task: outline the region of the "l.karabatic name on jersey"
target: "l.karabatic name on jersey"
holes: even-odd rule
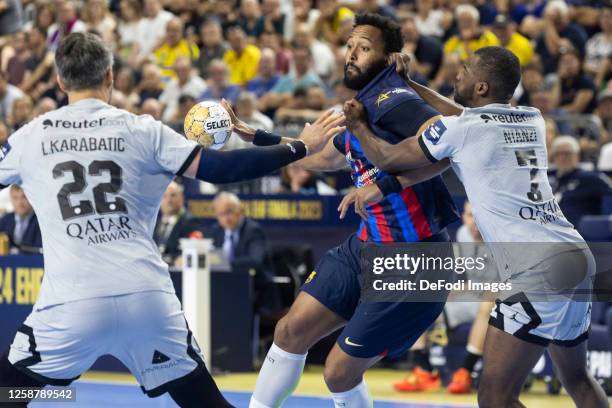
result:
[[[433,124],[428,127],[424,133],[425,137],[433,143],[434,145],[437,144],[441,136],[445,133],[447,128],[440,119]]]

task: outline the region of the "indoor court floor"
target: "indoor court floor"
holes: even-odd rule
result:
[[[53,408],[176,408],[175,404],[168,396],[152,399],[145,396],[133,378],[127,374],[113,374],[90,371],[73,384],[76,388],[76,402],[54,403]],[[404,394],[393,391],[390,383],[401,378],[402,373],[394,370],[375,369],[368,372],[366,380],[375,400],[374,408],[439,408],[476,407],[476,394],[452,396],[442,391],[414,394]],[[320,367],[308,367],[294,396],[289,399],[283,407],[290,408],[329,408],[334,407],[322,378],[322,371]],[[221,375],[215,378],[227,399],[238,408],[246,408],[256,380],[256,373]],[[522,400],[528,408],[568,408],[575,407],[567,395],[552,396],[545,393],[544,384],[536,382],[531,391],[524,394]],[[47,403],[30,403],[31,408],[45,408]]]

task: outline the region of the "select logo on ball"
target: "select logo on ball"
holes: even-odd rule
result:
[[[203,101],[193,106],[185,117],[184,126],[185,134],[187,138],[195,141],[206,148],[220,149],[227,141],[231,134],[231,120],[228,112],[219,103],[212,101]]]

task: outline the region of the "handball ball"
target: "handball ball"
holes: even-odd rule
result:
[[[230,115],[222,105],[213,101],[203,101],[193,106],[186,115],[184,122],[184,131],[187,138],[195,141],[205,148],[219,149],[222,148],[229,138],[232,132]]]

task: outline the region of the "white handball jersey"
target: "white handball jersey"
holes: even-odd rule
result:
[[[86,99],[40,116],[13,134],[0,156],[0,185],[18,184],[22,186],[38,217],[43,241],[45,272],[36,308],[77,300],[154,290],[175,292],[166,267],[152,238],[162,196],[175,175],[182,173],[198,151],[198,146],[148,115],[137,116],[96,99]]]
[[[450,158],[451,165],[463,184],[473,209],[475,220],[485,242],[524,243],[584,242],[582,237],[566,219],[555,199],[547,177],[548,160],[545,139],[545,122],[539,110],[528,107],[514,107],[504,104],[491,104],[480,108],[466,108],[460,116],[443,117],[424,131],[418,140],[424,152],[432,161]],[[546,256],[535,249],[533,254],[521,254],[521,262],[513,261],[515,273],[518,269],[532,266],[535,258],[541,259]],[[510,253],[508,245],[508,251],[497,260],[503,270],[507,270]]]

